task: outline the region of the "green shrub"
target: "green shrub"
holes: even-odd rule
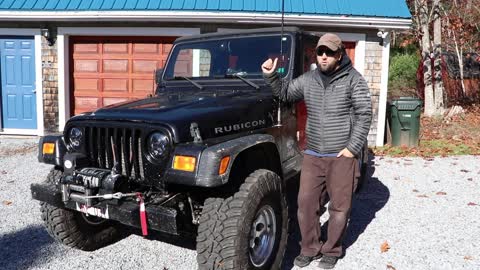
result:
[[[416,72],[418,67],[419,61],[419,57],[415,52],[410,54],[397,54],[392,56],[390,60],[389,75],[389,89],[395,91],[395,90],[414,89],[416,88]]]

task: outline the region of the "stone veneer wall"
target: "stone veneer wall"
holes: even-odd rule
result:
[[[383,47],[379,44],[378,39],[370,40],[367,38],[366,44],[364,77],[366,80],[370,89],[371,96],[372,100],[372,108],[373,112],[372,123],[368,137],[368,142],[369,146],[375,146],[376,142],[378,119],[380,89],[381,85],[382,61],[382,55]]]
[[[59,128],[58,116],[59,112],[58,105],[58,66],[57,49],[56,42],[53,46],[49,46],[45,38],[42,38],[42,54],[41,58],[42,62],[42,79],[43,87],[44,119],[45,133],[53,133],[58,132]]]

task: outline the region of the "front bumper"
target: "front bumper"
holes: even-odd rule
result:
[[[148,228],[158,231],[174,235],[179,235],[182,230],[182,222],[176,209],[161,206],[153,205],[151,206],[146,206],[146,211]],[[137,203],[126,201],[119,202],[118,204],[110,204],[104,201],[93,206],[102,209],[106,209],[108,206],[109,219],[114,220],[126,225],[141,228],[140,219],[139,206]],[[72,201],[64,202],[63,203],[61,190],[54,185],[44,183],[40,184],[31,184],[31,191],[33,199],[41,201],[56,207],[77,211],[77,203]]]

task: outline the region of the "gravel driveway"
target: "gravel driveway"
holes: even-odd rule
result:
[[[371,160],[369,170],[370,177],[365,187],[355,198],[350,225],[347,231],[345,257],[338,262],[336,269],[386,269],[390,270],[417,269],[480,269],[480,156],[463,156],[461,157],[435,158],[430,160],[419,158],[390,158],[376,157]],[[0,136],[0,269],[138,269],[183,270],[196,269],[195,244],[190,239],[173,240],[163,237],[145,239],[137,235],[132,235],[112,245],[93,252],[86,252],[70,249],[53,242],[42,225],[38,202],[31,199],[30,184],[42,181],[51,167],[37,162],[36,138],[17,138]],[[283,269],[297,269],[292,263],[299,250],[298,244],[299,238],[297,227],[293,226]],[[298,187],[292,182],[288,189],[291,209],[295,209],[295,192]],[[303,269],[319,269],[313,264]]]

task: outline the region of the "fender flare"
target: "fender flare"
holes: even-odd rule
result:
[[[212,187],[223,185],[228,182],[233,163],[238,155],[243,151],[253,146],[265,143],[272,143],[276,146],[275,140],[273,136],[268,134],[254,134],[245,136],[224,142],[207,148],[202,151],[198,167],[199,169],[195,181],[195,186]],[[230,156],[230,161],[227,169],[225,173],[221,175],[218,175],[219,166],[221,159],[226,156]]]

